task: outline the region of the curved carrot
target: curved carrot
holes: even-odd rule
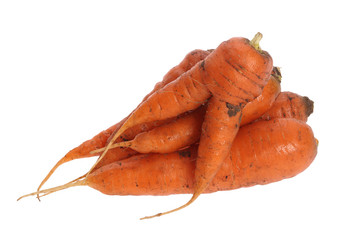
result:
[[[169,83],[151,95],[132,112],[129,117],[120,128],[116,130],[99,158],[89,171],[90,173],[107,153],[110,148],[115,142],[127,129],[146,122],[152,122],[178,116],[178,115],[197,108],[203,104],[211,95],[204,84],[199,81],[201,78],[201,67],[198,62],[193,68],[179,76],[177,79]]]
[[[190,145],[197,141],[198,141],[201,131],[201,127],[206,109],[206,106],[204,105],[193,112],[175,120],[169,123],[162,125],[147,132],[143,132],[137,135],[133,140],[121,142],[113,145],[112,147],[127,147],[132,149],[140,153],[148,153],[152,152],[157,153],[168,153],[173,152]],[[103,150],[103,148],[99,150]]]
[[[273,105],[271,109],[264,114],[260,119],[268,120],[274,118],[278,118],[282,117],[287,118],[293,118],[301,120],[306,122],[309,116],[313,111],[314,106],[314,102],[305,96],[301,96],[295,93],[289,92],[282,92],[277,98]]]
[[[247,114],[247,109],[257,106],[248,104],[244,108],[243,113],[243,117],[240,126],[242,126],[244,122],[251,122],[263,120],[267,121],[272,119],[281,118],[291,118],[306,122],[308,117],[312,113],[313,109],[313,101],[307,97],[303,97],[297,94],[290,92],[281,92],[276,99],[274,103],[270,109],[258,119],[247,119],[246,115],[247,116],[255,116],[251,114]],[[102,162],[96,167],[101,167],[121,159],[122,158],[110,158],[106,155]],[[183,128],[188,130],[180,130],[183,131],[190,131],[197,134],[200,129],[187,129],[196,126],[192,124],[184,124]],[[166,141],[167,138],[174,139],[176,138],[173,136],[164,135],[162,136],[157,136],[163,140],[165,144],[172,144],[172,141]],[[265,93],[269,88],[266,86],[263,93]],[[201,135],[197,135],[196,138],[199,139]],[[118,145],[114,143],[114,147],[118,147]],[[272,82],[270,78],[268,85]],[[157,131],[157,127],[155,129],[151,131]],[[142,144],[139,141],[137,144],[138,145]],[[102,152],[104,148],[98,150]],[[190,136],[194,139],[196,136]],[[291,100],[290,102],[289,97]],[[162,126],[165,127],[166,125]],[[261,114],[261,112],[258,113]],[[188,115],[191,116],[191,114]]]
[[[270,78],[268,82],[259,96],[252,101],[245,105],[242,113],[243,113],[241,121],[241,125],[245,125],[259,118],[264,114],[271,109],[279,94],[281,94],[281,88],[280,84],[282,76],[279,67],[274,67]]]
[[[59,160],[42,181],[37,189],[39,190],[51,176],[59,166],[65,163],[77,159],[99,155],[91,152],[97,149],[105,147],[108,140],[117,129],[122,126],[128,117],[123,119],[123,120],[98,134],[91,139],[86,141],[77,147],[68,152],[63,158]],[[163,81],[156,84],[155,88],[142,100],[144,101],[154,92],[158,90],[167,84],[175,80],[179,76],[194,66],[198,62],[204,59],[211,51],[207,51],[196,49],[187,54],[180,64],[174,67],[163,77]],[[138,133],[151,130],[153,128],[171,120],[172,119],[148,123],[143,123],[133,127],[124,132],[121,137],[121,140],[126,140],[133,139]],[[130,149],[112,150],[109,154],[108,161],[114,161],[114,159],[119,160],[130,156],[136,154],[136,152]]]
[[[203,61],[201,65],[204,70],[204,77],[203,81],[213,95],[209,102],[202,129],[199,145],[198,156],[196,162],[195,176],[196,182],[195,190],[191,199],[185,204],[175,209],[154,216],[152,217],[171,213],[187,207],[199,197],[202,192],[206,189],[221,166],[224,160],[228,155],[233,141],[239,128],[243,109],[246,104],[259,96],[270,77],[271,72],[273,68],[271,56],[259,47],[259,42],[262,36],[259,32],[252,41],[242,38],[233,38],[224,42],[217,48]]]
[[[124,147],[130,148],[140,153],[147,153],[151,152],[162,153],[167,153],[175,151],[188,146],[198,141],[201,134],[201,126],[203,121],[206,108],[206,104],[198,109],[182,117],[178,117],[173,121],[155,128],[147,132],[145,131],[137,135],[134,139],[113,144],[111,148]],[[243,110],[243,114],[240,126],[247,124],[257,119],[270,109],[281,90],[280,82],[281,80],[281,75],[278,68],[274,68],[272,75],[260,96],[246,105]],[[92,152],[93,153],[99,153],[105,150],[103,147]],[[103,159],[103,162],[105,158],[107,163],[111,162],[106,155]]]
[[[204,103],[213,95],[216,99],[210,100],[211,102],[221,101],[223,104],[214,104],[218,107],[222,107],[222,112],[227,111],[228,107],[234,108],[236,113],[234,116],[239,112],[237,104],[242,104],[241,111],[244,104],[259,96],[270,75],[272,68],[272,59],[268,53],[260,49],[258,43],[262,36],[259,32],[251,42],[244,38],[233,38],[220,44],[219,47],[209,54],[203,61],[199,62],[190,70],[181,75],[178,79],[168,84],[160,90],[153,94],[137,108],[111,138],[104,151],[89,172],[98,164],[118,138],[126,129],[141,123],[163,119],[176,116],[182,113],[195,109]],[[228,125],[235,125],[235,122],[235,118],[222,118],[229,121]],[[200,189],[204,188],[199,186]]]
[[[155,92],[162,88],[169,83],[176,79],[181,75],[189,70],[199,62],[204,59],[209,55],[212,50],[206,50],[208,51],[197,49],[188,53],[180,63],[180,64],[176,66],[169,70],[167,74],[164,76],[163,81],[160,82],[156,84],[154,88],[143,100],[144,101]]]
[[[293,119],[276,119],[272,121],[260,121],[246,125],[240,129],[234,141],[230,152],[218,172],[204,192],[207,193],[253,186],[259,184],[266,184],[292,177],[302,172],[311,164],[317,153],[317,142],[310,127],[304,122]],[[195,177],[195,171],[197,155],[197,147],[193,147],[168,154],[141,154],[104,166],[90,174],[86,180],[82,179],[57,187],[26,195],[25,196],[35,195],[39,193],[44,195],[73,186],[86,185],[105,194],[114,195],[150,195],[189,194],[194,193],[196,184]]]

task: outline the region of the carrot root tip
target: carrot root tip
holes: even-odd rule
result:
[[[81,179],[86,175],[83,176],[72,181],[63,185],[38,191],[24,195],[18,198],[17,201],[21,200],[23,198],[35,195],[37,195],[37,197],[40,201],[40,198],[49,194],[62,190],[72,187],[86,185],[86,183],[85,179]]]
[[[148,216],[139,219],[141,220],[150,219],[156,217],[160,217],[160,216],[169,214],[180,210],[185,208],[191,204],[199,197],[202,192],[203,191],[197,191],[199,192],[195,192],[192,197],[188,202],[183,205],[172,210],[160,213],[154,215]]]
[[[305,110],[306,116],[309,117],[313,112],[314,106],[314,102],[307,97],[305,96],[304,95],[303,100],[306,108]]]

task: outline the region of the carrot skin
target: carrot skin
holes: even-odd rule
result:
[[[203,81],[213,96],[209,101],[208,110],[205,116],[203,125],[207,131],[202,131],[199,144],[199,151],[195,171],[196,185],[194,193],[191,199],[186,203],[178,208],[151,216],[144,218],[150,218],[167,214],[177,211],[186,207],[196,200],[201,193],[205,190],[229,153],[230,148],[239,127],[243,108],[245,104],[251,101],[260,95],[269,78],[273,68],[271,56],[267,52],[261,51],[257,43],[261,39],[262,35],[258,32],[252,41],[242,38],[233,38],[220,44],[200,65],[203,69]],[[226,108],[228,108],[228,116],[226,113]]]
[[[91,151],[105,147],[108,141],[113,135],[123,124],[129,116],[123,119],[123,120],[98,134],[91,139],[84,142],[77,147],[68,152],[63,158],[59,160],[42,181],[38,188],[38,191],[51,176],[59,166],[67,162],[77,159],[100,155],[98,154],[91,154]],[[163,77],[163,81],[156,84],[154,88],[143,100],[144,101],[153,93],[176,79],[182,74],[190,69],[198,62],[204,59],[211,51],[194,50],[185,56],[181,63],[173,68]],[[119,141],[133,139],[138,133],[151,130],[153,128],[166,122],[167,120],[159,121],[155,123],[144,123],[133,127],[124,132]],[[116,161],[130,156],[136,154],[132,149],[111,150],[108,157],[99,166],[93,167],[95,169],[110,162]]]
[[[259,96],[252,101],[245,105],[241,122],[241,126],[249,123],[259,118],[272,108],[272,107],[278,96],[281,92],[281,88],[279,79],[279,76],[274,76],[272,75],[262,92]]]
[[[211,52],[198,49],[196,49],[187,54],[182,61],[178,65],[174,67],[167,73],[163,76],[163,81],[158,83],[150,93],[142,100],[144,101],[153,93],[165,86],[167,84],[173,81],[182,74],[190,69],[198,62],[206,58],[206,56]],[[91,139],[86,141],[77,147],[72,150],[68,153],[69,159],[73,160],[74,159],[95,156],[99,154],[90,154],[91,150],[92,151],[105,146],[109,138],[113,133],[117,129],[126,121],[127,117],[123,119],[123,120],[98,134]],[[165,119],[167,120],[153,122],[151,123],[148,122],[134,126],[134,127],[129,129],[121,136],[122,140],[129,140],[133,139],[136,135],[142,132],[150,131],[152,129],[173,120],[171,119]]]
[[[215,97],[223,101],[236,105],[240,103],[246,103],[251,101],[260,95],[270,76],[273,69],[273,61],[270,55],[265,51],[260,52],[251,45],[249,39],[236,37],[223,42],[204,60],[202,65],[204,69],[204,82]]]
[[[148,153],[152,152],[163,153],[169,153],[190,145],[196,142],[200,138],[201,130],[201,125],[203,121],[205,112],[204,111],[206,106],[202,106],[193,112],[188,114],[183,118],[179,118],[169,123],[153,129],[148,132],[143,132],[139,134],[130,142],[123,142],[123,146],[127,146],[140,153]],[[251,122],[259,118],[270,109],[281,90],[280,83],[278,79],[274,77],[271,77],[264,89],[261,95],[249,103],[245,105],[240,125],[241,126]]]
[[[300,120],[306,122],[308,118],[313,111],[314,106],[314,102],[307,97],[304,97],[292,92],[281,92],[274,103],[272,107],[262,116],[259,119],[269,120],[275,118],[292,118]]]
[[[211,50],[204,51],[204,50],[197,49],[188,53],[182,61],[176,66],[169,70],[167,74],[163,77],[163,81],[160,82],[156,84],[154,88],[143,100],[144,101],[151,95],[155,92],[162,88],[169,83],[176,79],[185,72],[186,72],[194,66],[199,62],[204,59],[210,54]]]
[[[164,119],[177,116],[182,113],[195,109],[204,103],[212,96],[222,101],[235,105],[248,102],[260,95],[270,76],[272,69],[272,58],[268,53],[257,48],[248,39],[242,38],[233,38],[222,43],[203,60],[173,81],[154,93],[135,110],[111,138],[101,155],[90,171],[98,164],[107,153],[119,136],[127,129],[141,123]],[[261,39],[262,34],[258,33],[254,39]]]
[[[265,97],[266,95],[270,96],[272,94],[267,94],[268,89],[276,89],[267,85],[273,84],[270,79],[262,94],[256,99],[245,106],[243,110],[243,114],[240,127],[250,122],[265,120],[270,120],[278,118],[294,118],[306,122],[308,116],[312,113],[313,107],[313,103],[310,99],[291,92],[281,92],[278,96],[270,109],[264,114],[262,114],[261,107],[258,107],[258,103],[261,106],[269,106],[272,101],[272,98]],[[193,112],[187,115],[190,121],[182,121],[183,125],[180,127],[176,121],[172,122],[171,128],[177,129],[182,128],[181,130],[176,131],[175,135],[164,134],[164,132],[158,129],[169,127],[166,125],[162,125],[161,127],[151,130],[155,136],[147,136],[148,132],[142,133],[140,139],[134,139],[135,142],[134,151],[145,153],[152,152],[170,153],[170,149],[174,149],[177,147],[180,149],[190,145],[189,143],[195,143],[200,139],[201,127],[199,126],[200,122],[194,123],[195,120],[203,121],[203,116],[195,116]],[[98,167],[126,158],[126,157],[122,155],[113,157],[104,156],[106,157],[100,162]],[[186,137],[184,136],[178,136],[184,132],[195,134],[193,135],[187,135],[188,139],[176,143],[177,139]],[[156,138],[156,141],[163,143],[164,148],[159,147],[158,143],[149,144],[149,141],[153,141],[152,138]],[[259,116],[258,120],[253,118]],[[289,96],[293,100],[289,101]],[[280,88],[280,84],[276,86]],[[277,83],[275,80],[273,83]],[[157,146],[155,150],[154,146]]]
[[[317,153],[317,144],[311,129],[306,123],[295,119],[275,119],[270,121],[260,121],[246,125],[240,129],[233,143],[230,153],[205,191],[205,193],[248,187],[259,184],[266,184],[295,176],[304,170],[311,164]],[[114,195],[166,195],[173,194],[194,193],[195,185],[195,171],[197,155],[197,146],[168,154],[140,154],[124,160],[106,165],[91,173],[86,180],[87,185],[105,194]]]
[[[196,109],[207,101],[207,99],[211,97],[211,93],[207,89],[205,85],[198,79],[201,79],[201,68],[198,62],[192,69],[184,73],[177,79],[168,84],[149,97],[148,101],[144,101],[135,112],[131,115],[126,123],[127,127],[131,127],[144,122],[151,122],[178,116],[183,113]]]
[[[106,155],[108,151],[120,136],[128,129],[137,125],[148,122],[152,122],[169,118],[175,117],[183,113],[196,109],[207,101],[207,99],[211,97],[211,94],[201,80],[200,81],[202,72],[201,66],[198,62],[193,68],[180,76],[175,80],[171,82],[153,94],[145,101],[141,103],[137,109],[133,111],[129,117],[120,128],[116,130],[109,140],[104,150],[96,162],[90,169],[89,173],[99,164]]]
[[[241,119],[243,106],[241,105],[235,105],[216,99],[218,98],[213,97],[209,101],[205,118],[203,124],[199,143],[198,156],[196,162],[195,176],[196,182],[196,190],[194,194],[197,194],[203,192],[216,174],[225,159],[228,155],[239,128]]]
[[[123,142],[124,144],[128,143],[130,148],[140,153],[148,153],[152,152],[161,153],[168,153],[176,151],[180,149],[188,146],[198,141],[199,137],[201,133],[201,127],[204,117],[206,109],[205,104],[197,109],[190,113],[176,119],[166,124],[162,125],[147,132],[143,132],[139,134],[132,140],[127,142]]]

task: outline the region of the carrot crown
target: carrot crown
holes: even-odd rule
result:
[[[250,42],[250,45],[255,48],[258,52],[262,53],[262,49],[260,47],[259,43],[263,36],[259,31]]]

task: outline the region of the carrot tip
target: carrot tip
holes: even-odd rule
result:
[[[306,110],[305,108],[306,111],[305,112],[307,117],[308,117],[313,113],[314,107],[314,102],[307,97],[305,96],[304,95],[303,99],[305,106]]]
[[[158,213],[158,214],[150,216],[148,216],[140,218],[140,220],[144,220],[156,217],[159,217],[164,214],[160,213]]]
[[[192,197],[188,202],[181,206],[172,210],[165,212],[159,213],[151,216],[147,216],[145,217],[139,219],[141,220],[150,219],[156,217],[160,217],[160,216],[169,214],[180,210],[183,209],[188,206],[196,200],[200,195],[203,191],[203,189],[197,189],[199,190],[195,192]]]
[[[86,185],[86,181],[83,179],[85,175],[82,176],[66,184],[51,188],[38,191],[24,195],[18,198],[17,201],[21,200],[23,198],[35,195],[37,195],[37,197],[40,201],[40,198],[49,194],[62,190],[66,189],[71,187],[80,186]],[[40,195],[41,194],[43,195]]]
[[[250,42],[250,45],[256,49],[257,51],[261,53],[262,51],[260,47],[259,43],[263,36],[259,31]]]

